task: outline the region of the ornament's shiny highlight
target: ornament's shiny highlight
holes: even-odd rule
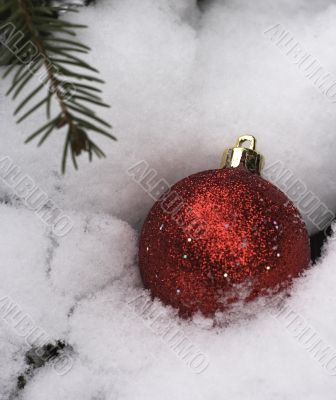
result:
[[[260,174],[261,170],[263,166],[264,160],[262,155],[256,151],[256,138],[251,135],[241,135],[237,140],[235,147],[226,149],[224,152],[221,163],[221,168],[231,167],[235,168],[243,165],[248,171]],[[250,143],[249,147],[245,147],[244,145],[245,141]]]

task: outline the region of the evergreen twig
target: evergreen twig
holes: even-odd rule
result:
[[[88,153],[89,161],[94,154],[99,158],[106,156],[103,152],[89,137],[89,133],[101,134],[111,139],[116,140],[114,136],[109,132],[111,125],[97,116],[95,112],[91,107],[109,107],[100,96],[101,91],[96,85],[104,82],[96,76],[99,71],[80,58],[81,54],[86,54],[91,50],[76,39],[76,31],[86,26],[69,22],[63,19],[63,11],[79,12],[76,7],[53,6],[46,2],[30,0],[0,0],[0,35],[3,46],[0,50],[0,62],[7,67],[3,77],[11,75],[12,79],[10,87],[6,93],[14,99],[21,97],[20,101],[13,114],[18,117],[18,123],[26,119],[43,106],[46,110],[47,122],[28,137],[26,142],[39,138],[38,146],[44,143],[50,134],[61,128],[66,127],[66,134],[62,162],[62,172],[65,172],[67,158],[69,153],[77,170],[77,158],[83,151]],[[39,76],[39,81],[36,86],[23,96],[34,76]],[[60,113],[51,117],[52,105],[55,101]],[[40,96],[46,86],[48,90],[46,95]]]

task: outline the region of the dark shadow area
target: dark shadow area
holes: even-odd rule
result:
[[[213,2],[213,0],[197,0],[197,5],[200,11],[204,12]]]
[[[53,362],[59,357],[66,352],[71,353],[73,348],[62,341],[56,341],[56,343],[50,343],[43,346],[39,348],[32,348],[26,353],[25,358],[26,369],[17,379],[17,386],[12,394],[11,399],[17,398],[20,390],[24,389],[27,383],[33,376],[36,369],[43,368],[44,366]]]
[[[316,263],[320,257],[322,252],[323,245],[324,245],[328,237],[331,235],[332,231],[330,225],[326,231],[327,235],[326,235],[324,231],[321,231],[314,234],[310,236],[311,255],[311,259],[313,263]]]

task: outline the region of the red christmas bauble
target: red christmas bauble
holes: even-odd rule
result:
[[[284,193],[259,175],[261,156],[252,149],[246,149],[238,145],[226,152],[225,168],[201,172],[188,177],[175,184],[167,194],[154,204],[143,226],[140,242],[139,261],[141,274],[145,287],[149,289],[154,297],[158,297],[163,303],[177,308],[181,316],[189,316],[198,311],[208,316],[223,310],[230,304],[240,299],[251,300],[258,296],[278,291],[287,286],[293,278],[298,276],[309,263],[310,257],[309,239],[307,231],[298,211]]]

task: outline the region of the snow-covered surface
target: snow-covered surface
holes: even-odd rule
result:
[[[1,262],[0,299],[8,297],[42,330],[52,339],[66,341],[74,350],[69,351],[73,364],[69,372],[60,376],[51,365],[36,370],[22,391],[16,392],[17,377],[26,371],[24,356],[29,347],[25,339],[12,324],[1,320],[0,341],[0,399],[6,399],[18,393],[23,400],[67,400],[218,399],[299,400],[334,399],[336,390],[336,360],[326,368],[299,339],[294,337],[290,319],[276,317],[262,304],[253,306],[253,319],[246,311],[235,313],[229,326],[212,328],[211,321],[198,317],[192,322],[178,320],[173,311],[155,302],[153,314],[161,316],[155,328],[151,325],[153,315],[142,315],[134,304],[149,297],[142,287],[136,262],[137,238],[140,226],[153,201],[127,174],[127,168],[144,159],[162,177],[172,183],[196,171],[214,168],[218,165],[223,148],[232,144],[240,132],[257,134],[259,148],[268,162],[281,160],[331,209],[336,209],[334,139],[335,107],[263,33],[269,28],[281,23],[331,74],[336,72],[336,5],[331,1],[207,1],[200,11],[192,0],[102,0],[73,17],[91,25],[81,36],[94,49],[89,58],[106,79],[105,98],[113,109],[101,112],[113,123],[118,142],[100,141],[109,158],[89,164],[83,159],[78,173],[70,169],[64,178],[59,173],[62,147],[61,132],[39,149],[23,145],[24,136],[43,121],[44,114],[18,127],[11,115],[13,103],[2,98],[0,113],[2,128],[1,155],[10,157],[71,219],[74,228],[64,237],[54,236],[38,217],[21,202],[12,198],[12,188],[1,182],[0,195],[6,202],[0,206],[0,246]],[[286,304],[330,349],[336,349],[335,283],[336,244],[332,241],[327,247],[322,261],[297,282]],[[198,349],[208,364],[203,372],[196,371],[177,353],[157,327],[170,325]],[[2,84],[1,97],[6,89]]]

